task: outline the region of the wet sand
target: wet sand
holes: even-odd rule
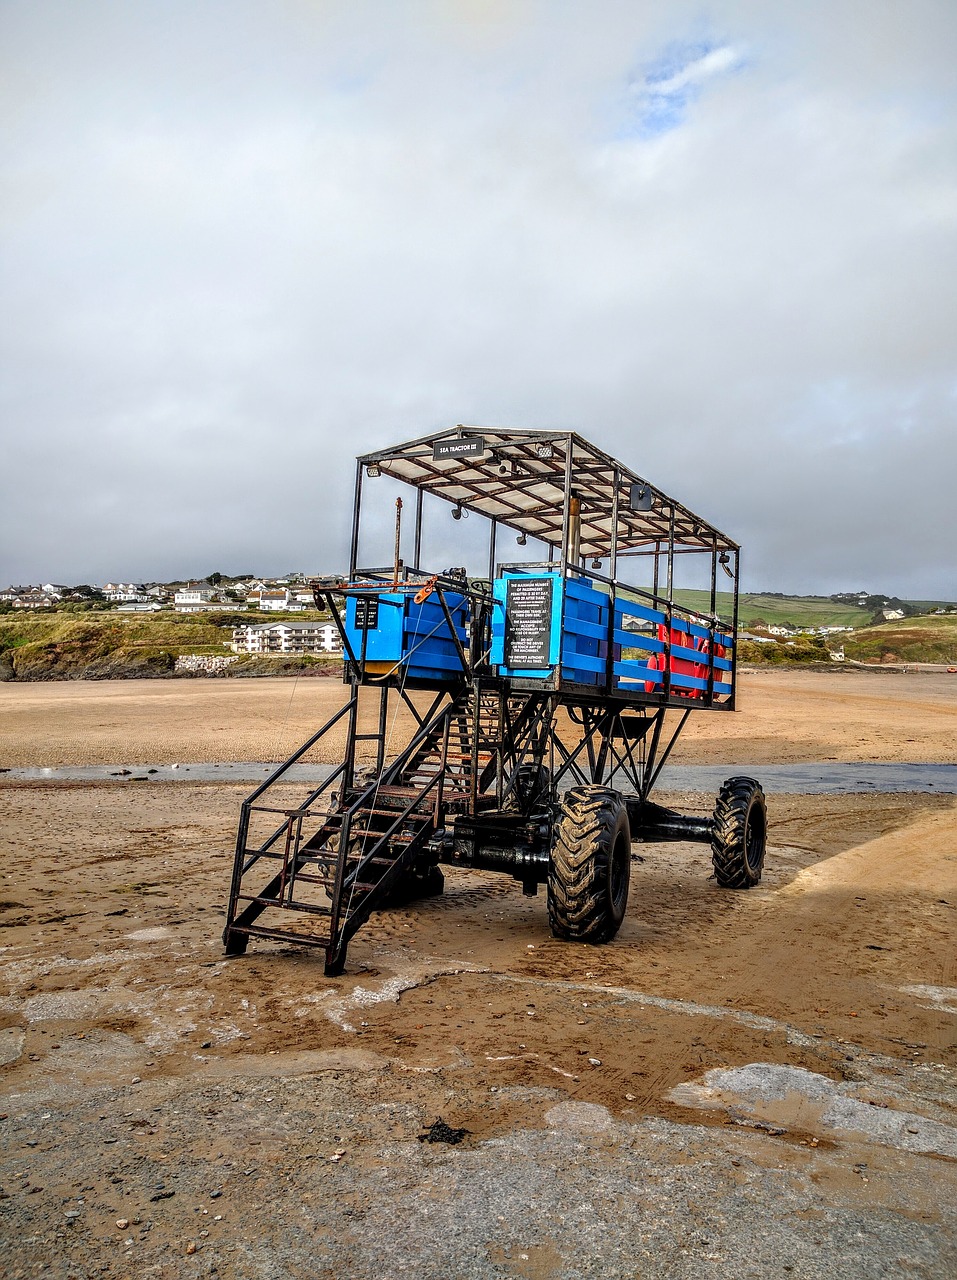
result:
[[[253,944],[245,957],[224,961],[219,941],[241,786],[183,783],[12,784],[1,779],[0,1054],[3,1101],[0,1216],[8,1274],[69,1276],[388,1277],[766,1276],[817,1277],[839,1256],[844,1275],[951,1277],[957,1240],[957,800],[939,795],[774,796],[766,876],[750,893],[721,892],[709,878],[709,850],[701,845],[635,846],[629,912],[619,938],[604,948],[571,947],[550,937],[543,897],[527,899],[508,877],[451,870],[443,897],[376,915],[351,943],[346,975],[326,980],[319,955],[287,945]],[[319,681],[199,681],[100,686],[0,686],[4,764],[260,758],[270,735],[279,755],[309,733],[342,690]],[[811,759],[953,760],[956,686],[948,677],[763,673],[744,676],[741,715],[701,716],[678,759],[756,764]],[[416,1141],[437,1118],[469,1132],[455,1148]],[[707,813],[713,797],[696,793],[660,797],[687,811]]]
[[[330,718],[347,696],[343,685],[333,679],[226,679],[0,684],[0,766],[147,763],[155,764],[283,760]],[[942,673],[898,674],[879,672],[786,672],[770,670],[741,672],[737,712],[705,712],[691,716],[674,756],[675,763],[787,763],[805,761],[898,761],[953,763],[957,757],[957,677]],[[403,707],[391,725],[391,740],[398,747],[406,741],[413,719]],[[327,763],[341,759],[342,733],[333,733],[313,759]],[[362,727],[373,728],[373,690],[363,691],[369,709]]]

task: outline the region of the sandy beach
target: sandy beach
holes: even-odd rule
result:
[[[542,896],[527,899],[509,878],[451,870],[443,897],[376,915],[351,944],[346,975],[329,981],[316,954],[265,942],[226,962],[219,941],[242,786],[185,783],[15,784],[0,777],[3,882],[0,1017],[3,1274],[64,1276],[374,1277],[819,1276],[840,1249],[846,1276],[951,1276],[957,1242],[957,799],[934,795],[775,796],[770,806],[770,844],[764,880],[748,894],[717,890],[705,845],[636,846],[628,917],[618,939],[603,948],[574,947],[550,937]],[[328,680],[204,681],[0,686],[0,765],[277,760],[328,717],[344,691]],[[803,760],[953,762],[957,735],[957,679],[943,675],[745,672],[739,714],[699,716],[677,759],[747,766]],[[468,1131],[457,1146],[417,1141],[438,1120]],[[663,796],[689,811],[708,812],[712,796]]]
[[[344,686],[334,679],[232,679],[0,684],[0,766],[147,763],[159,764],[234,761],[276,761],[284,759],[336,712],[346,698]],[[957,677],[942,673],[910,674],[858,671],[832,673],[768,670],[741,672],[737,712],[693,715],[674,758],[683,762],[752,764],[826,760],[952,763],[957,759]],[[315,759],[328,763],[341,759],[342,736],[331,735]],[[403,744],[413,721],[404,708],[390,728],[394,743]],[[363,729],[371,728],[374,709],[371,689]]]

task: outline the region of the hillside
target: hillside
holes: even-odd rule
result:
[[[107,679],[171,675],[179,655],[226,655],[233,626],[246,623],[284,620],[284,614],[264,615],[244,613],[182,614],[55,613],[0,615],[0,679],[34,680]],[[233,669],[258,674],[289,666],[289,657],[270,655],[240,659]],[[289,615],[303,622],[321,617],[313,611]],[[311,665],[307,655],[298,665]]]
[[[122,614],[114,612],[63,613],[59,612],[0,614],[0,680],[112,679],[172,675],[177,658],[186,655],[226,655],[232,627],[241,623],[320,618],[317,613],[273,614],[247,613],[177,614],[165,611],[159,614]],[[830,646],[843,642],[847,659],[862,662],[932,662],[957,664],[957,615],[920,616],[874,626],[870,625],[871,612],[818,597],[787,597],[750,594],[741,596],[740,623],[745,631],[759,618],[769,625],[785,622],[804,627],[855,626],[856,630],[829,639]],[[805,637],[794,644],[762,645],[741,641],[740,660],[761,663],[828,662],[828,649],[821,638]],[[264,655],[244,657],[229,669],[231,674],[276,674],[329,665],[323,656]],[[705,613],[710,607],[710,593],[703,591],[678,591],[677,602]],[[718,593],[718,613],[727,618],[732,604],[731,593]],[[921,602],[936,608],[938,602]]]
[[[874,613],[874,608],[863,608],[850,604],[831,601],[828,597],[771,595],[766,593],[742,593],[739,599],[739,623],[744,628],[750,628],[760,622],[770,625],[790,624],[797,627],[847,626],[858,628],[868,625]],[[705,613],[710,612],[710,593],[705,590],[679,590],[675,591],[675,600],[686,607]],[[732,593],[719,591],[717,595],[717,609],[720,616],[726,618],[730,616],[733,605]],[[940,607],[946,607],[950,602],[907,600],[906,604],[921,613],[928,613]]]
[[[844,639],[845,657],[851,660],[865,662],[931,662],[957,665],[957,615],[915,617],[868,627],[847,635]]]

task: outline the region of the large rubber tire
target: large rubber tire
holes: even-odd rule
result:
[[[721,788],[714,808],[712,840],[712,862],[717,883],[721,888],[748,889],[760,882],[766,852],[767,818],[765,796],[759,783],[748,777],[735,777],[726,781]]]
[[[551,786],[551,774],[545,766],[532,763],[523,763],[517,767],[514,788],[506,803],[506,809],[526,814],[549,804]]]
[[[603,786],[580,786],[565,793],[555,829],[547,883],[548,916],[553,936],[566,940],[598,944],[610,941],[617,933],[624,918],[628,896],[631,861],[631,840],[627,807],[619,793]]]
[[[400,908],[411,902],[431,897],[441,896],[444,891],[445,876],[438,866],[432,865],[421,871],[408,871],[394,884],[383,904],[386,908]]]

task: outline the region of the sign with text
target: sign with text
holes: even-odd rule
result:
[[[553,597],[553,580],[548,578],[520,577],[507,579],[505,613],[505,642],[504,665],[510,669],[542,670],[550,665],[550,645]]]
[[[486,451],[486,441],[482,438],[477,437],[473,438],[433,441],[433,460],[438,460],[451,458],[483,456]]]
[[[355,620],[355,627],[360,630],[376,630],[378,626],[379,596],[356,597]]]

